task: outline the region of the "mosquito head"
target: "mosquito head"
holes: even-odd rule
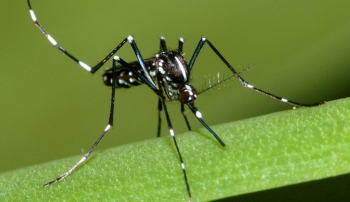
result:
[[[197,97],[197,92],[194,88],[193,86],[187,84],[183,84],[179,89],[177,93],[178,93],[178,100],[182,103],[189,103],[194,101]]]

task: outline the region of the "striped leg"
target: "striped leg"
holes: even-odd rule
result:
[[[170,118],[168,112],[167,107],[165,101],[164,95],[162,94],[161,93],[160,99],[162,103],[163,107],[166,117],[168,127],[169,131],[171,137],[178,155],[180,161],[180,165],[183,172],[185,182],[188,194],[189,200],[189,201],[193,201],[192,200],[191,192],[187,176],[184,162],[179,148],[178,145]],[[161,91],[162,85],[160,80],[160,76],[158,80],[160,89]]]
[[[186,115],[185,114],[184,104],[182,102],[181,105],[181,112],[186,123],[188,130],[191,131],[191,127],[188,120]]]
[[[161,116],[162,106],[162,102],[160,98],[158,100],[158,124],[157,133],[157,137],[160,137],[161,135]]]
[[[158,79],[158,87],[152,85],[148,79],[133,68],[121,58],[115,55],[114,59],[123,66],[127,68],[135,74],[146,84],[154,91],[159,98],[158,105],[158,110],[159,112],[163,109],[165,113],[169,132],[175,147],[178,156],[180,161],[180,166],[183,172],[185,183],[187,190],[189,201],[192,201],[191,193],[189,184],[185,168],[185,164],[182,157],[175,135],[171,121],[169,115],[165,101],[165,98],[163,93],[163,89],[164,85],[162,81],[160,73],[157,73]],[[166,48],[165,43],[164,43],[160,45],[163,47],[161,48]],[[137,52],[135,51],[137,57],[139,58]],[[160,118],[158,118],[158,119],[160,123]]]
[[[61,46],[58,43],[43,27],[38,21],[33,9],[30,3],[30,0],[26,0],[29,8],[30,15],[34,23],[46,37],[50,43],[56,47],[59,50],[66,55],[71,59],[77,63],[83,68],[87,71],[93,74],[99,70],[116,52],[127,42],[129,42],[133,49],[139,60],[143,70],[145,71],[146,77],[151,81],[150,76],[149,76],[142,58],[140,53],[131,35],[127,37],[120,43],[99,62],[95,65],[96,66],[91,67],[82,61],[78,59],[66,50]],[[153,86],[155,86],[154,84],[153,82]]]
[[[201,124],[209,131],[222,146],[226,146],[225,144],[217,134],[210,128],[202,118],[202,115],[200,111],[194,106],[194,102],[190,102],[186,105],[190,108],[192,112]]]
[[[178,145],[175,135],[170,119],[166,105],[166,104],[163,98],[162,101],[161,99],[164,109],[168,126],[169,132],[175,147],[180,161],[180,165],[183,172],[185,182],[188,194],[189,200],[190,201],[192,201],[191,191],[190,188],[187,176],[185,167],[185,163],[184,162],[179,148]]]
[[[108,122],[108,124],[105,128],[101,134],[89,150],[74,166],[65,173],[59,177],[54,180],[44,184],[43,186],[46,187],[51,185],[62,180],[72,173],[78,167],[84,162],[85,162],[94,150],[105,135],[113,125],[114,108],[115,94],[115,80],[114,78],[112,81],[112,88],[110,110]],[[116,65],[116,60],[113,60],[113,76],[115,79],[116,72],[115,73]]]
[[[233,73],[234,75],[239,81],[243,86],[249,89],[255,90],[255,91],[270,97],[270,98],[278,100],[289,104],[295,107],[301,107],[299,106],[309,107],[316,106],[326,103],[324,102],[310,104],[306,104],[300,103],[283,98],[279,96],[277,96],[273,94],[260,89],[250,84],[241,77],[237,72],[228,62],[214,46],[211,42],[204,37],[199,41],[199,42],[191,59],[189,63],[189,69],[191,70],[196,59],[201,49],[204,45],[206,42],[215,53],[225,64]]]

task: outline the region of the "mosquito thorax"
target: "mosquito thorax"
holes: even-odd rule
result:
[[[172,101],[177,100],[178,94],[179,96],[178,90],[184,85],[188,83],[189,79],[189,69],[187,63],[184,58],[180,51],[167,51],[165,52],[161,52],[155,56],[153,66],[150,72],[150,74],[156,82],[159,78],[163,86],[164,94],[168,100]]]
[[[155,60],[155,66],[167,83],[172,86],[176,89],[177,89],[180,84],[188,82],[189,74],[187,63],[181,53],[177,51],[169,51],[167,52],[162,52],[156,55]]]

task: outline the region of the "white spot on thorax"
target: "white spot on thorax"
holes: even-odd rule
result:
[[[166,73],[162,67],[160,65],[159,68],[158,68],[160,73],[163,74],[165,74]],[[160,64],[162,64],[161,62]]]
[[[185,67],[183,66],[183,62],[182,64],[181,61],[177,58],[179,57],[175,57],[175,58],[182,73],[182,75],[184,79],[184,81],[187,81],[187,76],[186,74]]]

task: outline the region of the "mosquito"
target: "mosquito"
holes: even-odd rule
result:
[[[167,108],[166,101],[179,101],[181,104],[181,111],[189,130],[191,129],[185,113],[185,104],[197,119],[213,136],[221,146],[225,146],[224,142],[206,123],[202,118],[202,114],[195,105],[195,101],[199,93],[196,90],[190,83],[190,74],[194,64],[203,46],[207,44],[216,55],[227,67],[233,73],[233,77],[237,79],[243,87],[250,89],[274,99],[291,105],[295,107],[308,107],[317,106],[324,103],[304,104],[292,101],[260,89],[250,84],[240,76],[240,75],[229,63],[212,43],[205,37],[201,38],[189,62],[185,60],[183,52],[184,38],[179,38],[177,50],[168,50],[166,44],[165,38],[160,36],[160,51],[153,57],[146,59],[143,58],[133,37],[129,35],[124,39],[98,63],[92,67],[88,65],[74,56],[57,43],[55,39],[48,33],[38,21],[31,5],[30,0],[27,0],[30,15],[34,23],[46,37],[50,43],[84,69],[93,74],[97,72],[108,60],[112,59],[112,67],[105,70],[103,77],[104,84],[111,87],[110,109],[108,123],[100,135],[85,155],[70,169],[65,173],[57,178],[43,185],[45,188],[62,180],[72,173],[79,166],[85,162],[105,135],[113,125],[115,98],[115,92],[116,88],[127,88],[140,85],[145,84],[153,91],[158,98],[158,127],[157,136],[160,137],[160,128],[161,122],[160,113],[164,110],[170,136],[177,153],[182,171],[189,201],[192,201],[192,197],[189,180],[186,173],[185,164],[179,148]],[[127,62],[115,54],[128,42],[132,48],[137,60],[133,62]]]

